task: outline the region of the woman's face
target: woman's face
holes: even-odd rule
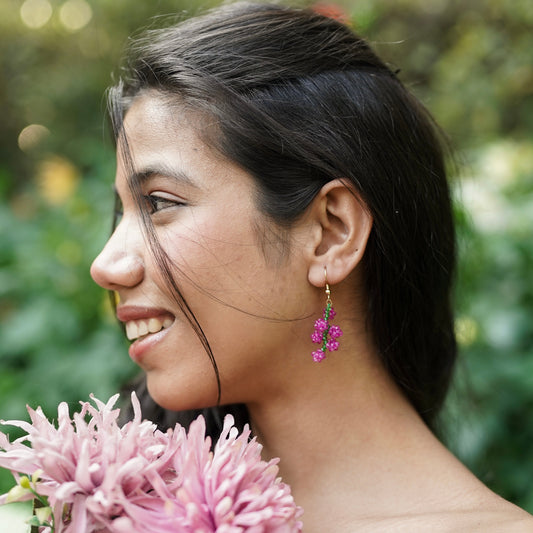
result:
[[[115,187],[123,205],[123,215],[115,231],[91,268],[93,279],[103,287],[117,291],[120,299],[117,311],[118,318],[125,323],[128,336],[133,341],[129,351],[131,358],[146,372],[149,391],[155,400],[165,407],[176,410],[209,406],[216,402],[218,390],[212,365],[202,344],[178,306],[143,234],[143,224],[129,187],[132,172],[137,174],[158,241],[170,260],[172,273],[208,339],[220,371],[223,403],[260,401],[260,395],[274,394],[284,384],[288,360],[295,355],[295,345],[302,341],[311,350],[308,320],[295,320],[309,314],[316,291],[308,284],[305,261],[298,251],[298,232],[305,232],[304,223],[291,230],[292,252],[285,257],[279,257],[279,241],[264,236],[273,236],[254,203],[254,184],[247,173],[206,146],[195,133],[193,116],[168,105],[154,92],[137,98],[125,117],[124,128],[132,164],[126,163],[121,155],[123,139],[119,141]]]

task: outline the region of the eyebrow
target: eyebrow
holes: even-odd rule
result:
[[[150,179],[157,176],[170,178],[180,183],[197,188],[199,187],[192,179],[190,176],[183,171],[164,164],[160,164],[156,165],[151,165],[137,170],[130,174],[128,181],[133,181],[141,185],[145,183]]]

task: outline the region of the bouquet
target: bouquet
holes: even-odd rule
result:
[[[210,438],[205,436],[205,421],[201,416],[191,424],[188,433],[179,424],[172,430],[161,432],[151,421],[142,421],[140,405],[136,395],[132,394],[133,420],[120,427],[118,423],[119,409],[114,408],[118,394],[105,403],[91,396],[92,402],[82,402],[82,409],[71,418],[66,403],[59,404],[57,427],[46,418],[41,409],[28,409],[31,421],[0,421],[4,425],[18,426],[28,434],[12,442],[0,431],[0,467],[11,470],[17,483],[8,493],[0,497],[0,504],[16,501],[34,500],[34,515],[29,522],[40,533],[290,533],[302,531],[301,509],[295,505],[288,486],[278,478],[277,459],[266,462],[260,459],[261,445],[252,438],[248,427],[239,435],[231,415],[226,416],[220,437],[212,451]]]

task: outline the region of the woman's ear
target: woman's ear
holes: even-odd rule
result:
[[[327,276],[329,284],[336,284],[344,280],[353,270],[362,258],[371,231],[373,219],[366,206],[352,186],[340,179],[335,179],[323,186],[313,201],[310,212],[311,222],[316,229],[312,234],[312,238],[308,248],[308,258],[309,262],[308,279],[311,284],[318,287],[324,287],[324,267],[327,267]]]

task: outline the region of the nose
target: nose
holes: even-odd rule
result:
[[[90,271],[92,278],[97,284],[106,289],[119,291],[124,288],[131,288],[139,284],[144,279],[144,265],[140,245],[143,240],[139,230],[131,231],[133,226],[123,219],[99,254],[92,263]]]

